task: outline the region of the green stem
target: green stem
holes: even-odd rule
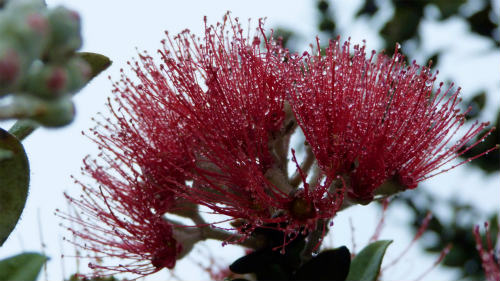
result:
[[[257,239],[253,238],[244,238],[239,235],[228,232],[220,229],[213,228],[211,226],[201,227],[203,238],[210,239],[232,243],[232,241],[242,241],[236,244],[249,248],[254,249],[258,249],[261,245]]]
[[[324,236],[326,236],[326,235],[328,231],[328,225],[327,227],[328,220],[322,219],[318,221],[316,228],[308,235],[308,237],[306,245],[301,254],[302,260],[305,262],[311,259],[313,252],[317,252],[319,249],[320,245],[319,245]]]
[[[29,135],[36,129],[40,126],[36,124],[37,123],[27,120],[19,120],[9,129],[9,133],[10,133],[16,137],[20,141],[24,139]]]
[[[301,171],[302,169],[303,174],[307,175],[315,160],[315,157],[310,146],[309,145],[305,145],[306,154],[305,158],[301,164],[300,167]],[[292,177],[290,180],[291,185],[296,188],[302,182],[302,178],[298,170]]]

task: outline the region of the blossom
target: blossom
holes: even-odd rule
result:
[[[77,181],[83,188],[84,195],[79,198],[75,198],[65,195],[71,204],[78,212],[74,215],[59,215],[77,224],[69,228],[75,237],[73,244],[87,251],[94,262],[89,263],[89,267],[95,270],[90,276],[100,276],[126,272],[142,275],[150,274],[165,268],[173,268],[183,247],[174,236],[172,225],[161,217],[162,213],[161,204],[157,204],[158,198],[161,193],[157,193],[150,186],[146,186],[141,175],[132,173],[128,176],[124,171],[118,158],[108,158],[109,166],[105,167],[87,158],[83,170],[97,181],[97,185],[86,185]],[[116,258],[128,260],[128,263],[112,264],[102,263],[102,258]]]
[[[206,206],[214,213],[224,215],[234,221],[235,239],[227,242],[240,242],[249,237],[257,227],[276,227],[291,235],[315,228],[318,220],[332,218],[341,205],[342,193],[328,191],[329,182],[312,190],[305,181],[306,175],[301,175],[304,187],[298,190],[290,185],[287,165],[290,136],[295,127],[289,105],[285,101],[300,78],[300,58],[281,47],[280,43],[265,35],[261,20],[255,35],[245,34],[238,20],[226,16],[223,22],[213,26],[205,25],[205,36],[200,39],[186,30],[172,38],[168,33],[159,52],[160,64],[146,52],[140,53],[137,61],[128,62],[136,77],[131,79],[122,71],[121,79],[113,84],[114,99],[108,102],[112,117],[99,120],[90,137],[98,144],[101,151],[97,160],[85,159],[84,171],[99,185],[83,184],[85,194],[79,199],[68,197],[71,203],[89,220],[68,216],[84,228],[71,228],[76,236],[87,241],[80,244],[83,248],[109,256],[136,259],[131,265],[105,266],[93,263],[92,268],[145,275],[166,267],[170,269],[190,245],[175,233],[176,227],[183,227],[165,218],[166,212],[190,217],[200,228],[207,227],[196,211],[196,205]]]
[[[163,165],[174,167],[175,172],[184,175],[179,178],[169,178],[162,187],[172,193],[194,203],[208,207],[213,212],[245,221],[238,229],[241,233],[249,233],[257,227],[268,224],[282,225],[292,232],[307,226],[314,227],[317,219],[333,217],[340,205],[338,194],[325,188],[310,189],[294,190],[288,182],[287,163],[288,144],[291,131],[287,129],[294,115],[286,111],[285,98],[290,95],[300,75],[300,64],[298,56],[291,55],[270,37],[266,37],[260,21],[255,36],[245,35],[237,19],[226,17],[223,23],[206,27],[204,39],[199,39],[187,31],[163,41],[163,50],[158,50],[163,64],[157,65],[148,53],[141,54],[140,61],[132,65],[140,83],[136,85],[129,79],[125,78],[115,85],[115,91],[135,106],[131,110],[143,120],[132,120],[136,124],[148,124],[153,132],[145,143],[155,143],[157,138],[164,138],[179,145],[171,149],[154,146],[152,154],[173,153],[184,158],[182,166],[171,156]],[[151,100],[146,108],[139,105],[143,100]],[[165,177],[167,173],[155,173],[154,178]],[[142,155],[140,161],[144,162],[150,155]],[[156,117],[157,114],[165,114],[163,118]],[[316,212],[320,208],[324,212]]]
[[[376,193],[388,193],[415,188],[420,182],[471,160],[464,161],[457,165],[450,166],[450,162],[474,146],[490,133],[471,145],[467,146],[488,124],[476,122],[464,132],[465,113],[459,113],[460,89],[444,88],[441,82],[435,91],[436,77],[428,67],[422,67],[414,62],[407,66],[402,55],[396,52],[392,58],[373,52],[368,57],[364,46],[355,45],[353,49],[349,40],[341,45],[338,39],[331,41],[322,56],[318,42],[318,53],[305,58],[305,73],[300,86],[291,97],[292,108],[323,173],[329,178],[341,176],[347,182],[349,198],[359,202],[370,202]]]
[[[400,53],[389,58],[382,54],[367,58],[363,47],[355,46],[351,56],[349,41],[340,48],[338,40],[330,42],[325,55],[292,54],[265,32],[261,20],[254,34],[244,32],[239,21],[226,15],[223,22],[212,26],[205,23],[205,35],[200,39],[186,30],[172,37],[168,33],[158,54],[159,61],[145,51],[129,64],[135,78],[131,78],[122,70],[121,79],[113,84],[114,99],[108,101],[111,118],[100,118],[90,137],[98,144],[101,151],[96,160],[86,157],[83,169],[98,185],[82,184],[85,193],[79,198],[67,197],[79,212],[77,216],[65,216],[81,226],[69,228],[80,240],[76,244],[96,254],[134,260],[126,265],[106,265],[91,263],[92,267],[105,272],[130,272],[145,276],[166,267],[171,268],[199,241],[210,238],[241,244],[253,234],[269,228],[283,236],[283,247],[297,237],[306,237],[307,244],[301,254],[308,255],[317,249],[330,221],[343,206],[345,193],[351,201],[366,203],[373,199],[376,192],[392,194],[383,188],[394,182],[398,190],[416,187],[417,183],[449,169],[443,167],[476,144],[464,148],[487,124],[475,124],[455,143],[451,143],[464,124],[464,115],[458,112],[459,91],[433,89],[435,77],[428,68],[413,64],[406,66]],[[304,159],[297,157],[290,141],[299,124],[306,138]],[[225,216],[222,220],[205,222],[197,207],[202,205],[212,213]],[[167,214],[177,214],[191,219],[196,226],[189,228],[168,218]],[[232,222],[230,236],[213,230],[225,219]],[[289,172],[289,163],[297,166],[294,175]]]
[[[483,242],[479,230],[479,226],[474,226],[474,233],[476,240],[477,249],[480,255],[481,260],[483,268],[485,272],[486,280],[493,281],[500,280],[500,265],[499,260],[500,248],[498,247],[500,239],[500,233],[497,237],[497,249],[495,250],[492,243],[491,236],[488,223],[485,223],[486,235],[486,248],[483,247]]]

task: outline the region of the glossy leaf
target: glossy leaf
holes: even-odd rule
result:
[[[347,280],[368,281],[376,281],[379,274],[382,261],[386,250],[389,245],[393,242],[389,240],[381,240],[372,243],[364,248],[361,252],[357,254],[353,260],[352,260]]]
[[[351,258],[349,250],[344,246],[335,249],[325,250],[314,257],[297,270],[292,279],[293,280],[345,280],[348,274],[350,266]]]
[[[28,193],[29,175],[29,168],[27,156],[22,145],[18,139],[3,129],[0,129],[0,150],[6,150],[11,152],[11,157],[0,159],[0,246],[4,243],[14,228],[24,208]]]
[[[254,273],[257,280],[289,280],[293,273],[300,265],[300,255],[303,250],[305,245],[304,236],[300,235],[286,245],[284,254],[275,248],[283,244],[283,232],[274,229],[262,228],[258,228],[254,231],[253,235],[266,241],[266,246],[238,259],[229,266],[230,270],[235,273],[240,274]]]
[[[42,267],[47,260],[47,257],[36,253],[24,253],[0,261],[0,280],[21,281],[32,281],[36,280],[39,273]]]
[[[91,69],[91,76],[92,78],[96,76],[110,66],[112,62],[108,57],[100,54],[88,52],[81,52],[77,54],[77,55],[84,60],[90,65]]]

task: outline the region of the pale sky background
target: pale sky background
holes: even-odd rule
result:
[[[74,253],[73,247],[62,242],[62,237],[68,235],[59,225],[60,219],[53,214],[56,208],[66,209],[67,205],[62,195],[63,191],[75,192],[79,189],[70,178],[70,174],[79,175],[82,158],[88,154],[96,154],[96,146],[79,132],[93,126],[90,118],[100,111],[105,112],[104,102],[111,94],[111,84],[106,76],[117,78],[119,69],[127,67],[126,62],[136,54],[136,48],[152,53],[158,48],[166,30],[174,34],[186,28],[197,34],[203,34],[203,16],[207,15],[209,22],[216,23],[228,9],[233,16],[243,19],[252,18],[255,23],[259,17],[268,17],[266,28],[281,26],[288,27],[298,32],[305,48],[317,33],[315,1],[304,0],[298,1],[211,1],[109,0],[105,1],[85,0],[47,1],[50,7],[62,4],[79,12],[83,21],[84,51],[95,51],[109,56],[115,64],[94,80],[75,97],[77,112],[76,120],[70,126],[59,129],[39,129],[24,141],[31,166],[31,182],[29,198],[20,223],[0,251],[0,259],[24,251],[40,251],[42,234],[46,255],[51,257],[46,274],[41,274],[40,280],[61,280],[76,271],[77,262],[71,258],[60,259],[61,252],[67,255]],[[447,50],[438,66],[440,73],[439,80],[452,80],[463,87],[462,93],[466,97],[481,89],[487,90],[489,94],[488,103],[480,121],[493,120],[500,103],[498,90],[500,73],[499,65],[500,53],[489,51],[487,41],[468,33],[466,24],[456,19],[451,19],[438,26],[433,18],[435,10],[429,9],[425,12],[428,17],[420,31],[424,36],[424,48],[413,53],[418,61],[438,49]],[[456,197],[465,202],[471,202],[485,212],[483,216],[476,219],[480,224],[494,211],[498,212],[500,200],[500,173],[487,176],[476,168],[463,166],[428,181],[418,187],[427,189],[437,196]],[[354,207],[339,214],[334,221],[332,242],[336,246],[347,245],[350,249],[352,235],[349,225],[349,217],[353,221],[358,252],[365,245],[372,234],[380,216],[378,209],[373,206]],[[218,242],[211,241],[193,251],[194,254],[178,262],[174,274],[181,280],[209,280],[196,262],[203,262],[211,255],[219,260],[220,265],[228,264],[243,254],[238,248],[220,247]],[[381,23],[360,20],[353,24],[349,19],[360,1],[339,1],[333,3],[332,8],[339,17],[338,25],[343,32],[342,38],[352,37],[353,43],[367,39],[368,49],[379,48],[380,42],[371,29]],[[381,239],[395,239],[394,243],[388,249],[385,262],[391,262],[412,239],[408,227],[409,212],[395,205],[390,207],[386,219],[388,225],[382,233]],[[397,266],[384,274],[384,280],[414,280],[430,266],[438,256],[424,256],[417,244],[401,261]],[[426,276],[423,280],[453,280],[456,275],[454,271],[440,267]],[[166,269],[146,280],[166,279],[170,274]],[[378,17],[381,21],[393,11],[389,10]],[[79,270],[85,270],[87,261],[81,260]],[[494,2],[498,12],[500,0]]]

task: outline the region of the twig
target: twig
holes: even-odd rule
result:
[[[319,220],[318,220],[316,228],[308,235],[308,238],[305,246],[301,254],[302,259],[304,262],[308,260],[312,257],[313,252],[317,251],[322,240],[328,231],[327,224],[327,220],[323,219]]]
[[[312,177],[311,178],[309,181],[309,185],[311,189],[314,189],[319,183],[323,175],[321,170],[317,165],[313,165]]]
[[[309,145],[305,145],[306,155],[303,161],[300,166],[300,168],[304,174],[307,174],[312,166],[315,160],[315,158],[311,148]],[[296,188],[300,183],[302,179],[302,178],[300,174],[297,170],[290,180],[290,184],[294,187]]]

